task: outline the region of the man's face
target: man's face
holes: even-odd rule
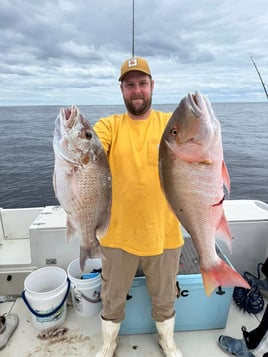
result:
[[[141,72],[137,71],[132,71],[127,74],[123,80],[121,84],[121,89],[123,97],[127,110],[132,114],[136,116],[142,115],[148,111],[151,107],[152,99],[152,95],[154,84],[153,80],[147,75]]]

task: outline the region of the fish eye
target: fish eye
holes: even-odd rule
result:
[[[175,128],[172,128],[170,131],[171,136],[177,136],[178,132],[179,131]]]
[[[92,137],[92,133],[90,131],[86,131],[85,134],[85,135],[87,139],[91,139]]]

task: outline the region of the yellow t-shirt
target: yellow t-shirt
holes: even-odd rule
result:
[[[102,118],[95,124],[94,129],[100,139],[107,154],[112,174],[112,209],[110,226],[108,232],[101,240],[101,245],[107,247],[120,248],[132,254],[140,256],[149,256],[161,254],[164,249],[170,249],[179,247],[183,245],[183,238],[179,222],[168,206],[160,185],[158,173],[158,148],[163,131],[170,117],[170,113],[157,112],[153,110],[148,118],[144,120],[132,120],[127,113],[112,115],[106,118]]]

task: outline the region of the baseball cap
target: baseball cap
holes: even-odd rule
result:
[[[119,79],[119,81],[122,81],[126,74],[131,71],[139,71],[151,76],[151,72],[148,64],[146,60],[140,57],[132,57],[124,62],[121,67],[121,73]]]

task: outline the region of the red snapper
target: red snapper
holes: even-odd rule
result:
[[[200,263],[200,269],[206,294],[210,295],[217,286],[241,286],[249,289],[248,283],[234,270],[218,257],[215,247],[215,237],[217,233],[225,236],[230,247],[231,241],[231,233],[223,211],[224,189],[224,184],[229,192],[230,182],[228,171],[224,163],[220,124],[215,115],[208,99],[200,93],[190,94],[183,98],[168,122],[162,137],[159,150],[159,173],[161,185],[168,202],[178,219],[190,235],[198,252]]]
[[[53,182],[54,190],[57,198],[67,215],[67,235],[68,239],[78,237],[80,240],[80,265],[82,271],[85,265],[86,259],[98,255],[99,242],[97,238],[101,238],[107,232],[110,220],[111,204],[111,175],[109,166],[105,152],[99,139],[87,120],[74,105],[71,109],[61,109],[60,113],[56,119],[53,143],[53,147],[55,155],[55,162]]]

